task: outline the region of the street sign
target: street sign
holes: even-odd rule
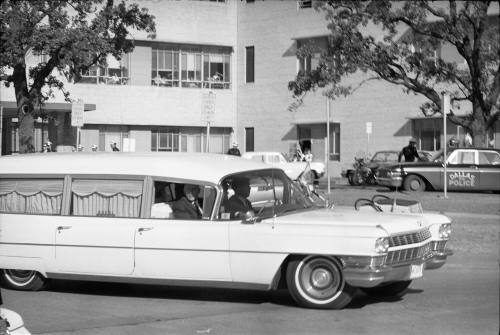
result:
[[[84,123],[84,102],[82,101],[72,102],[71,115],[71,126],[76,127],[83,127]]]
[[[216,96],[214,92],[210,92],[208,93],[204,93],[202,99],[202,106],[201,117],[202,121],[209,122],[214,122],[215,120],[215,100]]]
[[[366,122],[366,133],[369,134],[367,135],[372,134],[372,122]]]

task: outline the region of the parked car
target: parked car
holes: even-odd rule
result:
[[[364,163],[367,168],[371,169],[371,175],[376,176],[377,169],[382,165],[385,164],[398,162],[398,156],[400,151],[390,150],[384,150],[375,152],[371,159]],[[356,160],[362,159],[356,157],[355,162],[352,166],[342,169],[341,173],[342,177],[347,178],[350,185],[360,185],[359,180],[355,180],[356,168],[359,164]],[[418,151],[420,157],[422,161],[429,161],[432,156],[431,152],[425,151]]]
[[[447,165],[447,170],[446,181],[448,190],[479,191],[500,191],[500,150],[489,148],[456,148],[450,150],[446,159]],[[429,162],[424,162],[404,163],[387,165],[378,169],[377,181],[381,185],[393,188],[402,188],[409,191],[442,190],[444,187],[444,163],[443,152],[439,151]]]
[[[325,171],[325,166],[323,162],[315,162],[293,161],[291,162],[286,160],[282,153],[278,152],[246,152],[240,157],[247,159],[265,163],[284,170],[287,175],[293,180],[296,180],[303,171],[308,164],[310,165],[313,174],[312,178],[316,181],[324,175]]]
[[[363,213],[355,210],[337,211],[333,208],[315,205],[298,185],[280,169],[228,155],[173,153],[80,153],[27,154],[0,158],[0,220],[2,227],[0,238],[0,279],[7,288],[22,290],[41,290],[50,278],[172,285],[225,287],[270,290],[286,287],[299,305],[311,308],[342,308],[350,302],[357,288],[375,295],[402,296],[412,281],[423,277],[425,267],[439,257],[432,249],[432,235],[427,217],[386,213]],[[199,185],[201,191],[193,201],[197,201],[202,215],[191,218],[177,216],[175,202],[182,200],[181,185]],[[232,193],[247,199],[235,199],[250,209],[234,212],[228,204]],[[153,207],[162,202],[163,207],[171,206],[172,210],[163,217],[153,216]],[[441,228],[445,229],[450,223],[446,217],[438,215],[442,220]],[[241,187],[241,180],[247,181],[247,187]]]
[[[24,323],[22,317],[17,313],[9,309],[4,308],[0,308],[0,334],[21,335],[30,335],[30,332],[24,327]]]

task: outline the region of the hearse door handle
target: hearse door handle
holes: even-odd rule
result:
[[[141,233],[147,231],[149,231],[153,229],[153,227],[142,227],[138,229],[138,232]]]
[[[73,227],[69,226],[58,226],[57,229],[58,232],[62,232],[61,231],[66,229],[70,229]]]

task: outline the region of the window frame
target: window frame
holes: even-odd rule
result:
[[[131,53],[124,53],[119,61],[116,57],[115,60],[119,62],[120,66],[119,70],[121,75],[115,76],[110,74],[110,69],[117,69],[115,68],[109,67],[109,63],[105,66],[96,65],[92,65],[87,71],[82,71],[80,80],[75,83],[80,84],[95,84],[118,85],[128,85],[130,81],[131,63]],[[107,57],[115,57],[110,54],[108,54]],[[95,75],[85,74],[87,73],[95,73]],[[123,75],[126,70],[126,76]]]

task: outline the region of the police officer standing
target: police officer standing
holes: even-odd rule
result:
[[[408,145],[404,147],[398,156],[398,162],[401,162],[401,157],[404,156],[406,162],[414,162],[416,158],[420,161],[421,159],[417,151],[416,144],[416,140],[413,138],[411,138]]]
[[[233,147],[229,149],[227,153],[229,155],[241,156],[240,150],[238,149],[238,145],[235,141],[232,146]]]

